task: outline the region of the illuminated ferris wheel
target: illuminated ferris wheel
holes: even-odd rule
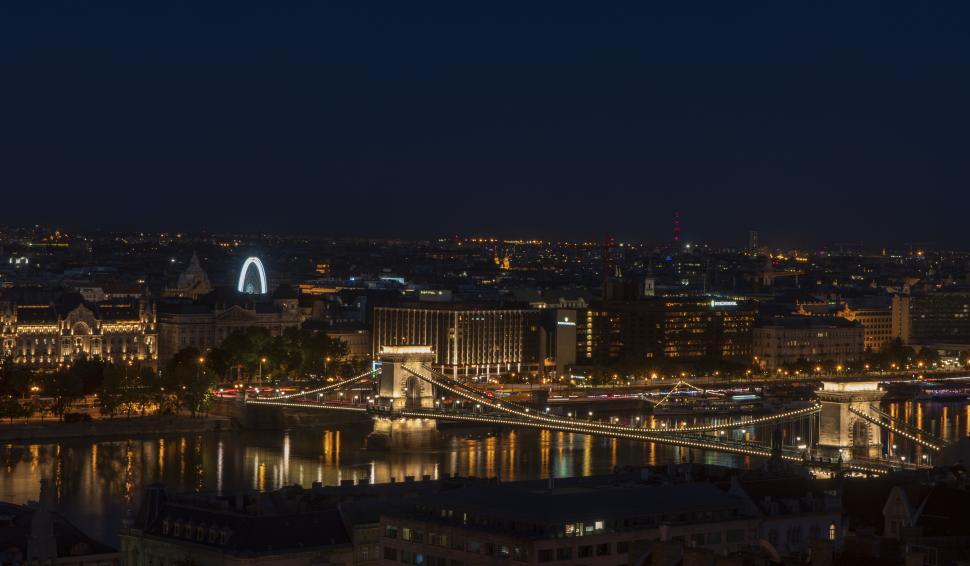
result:
[[[268,289],[266,273],[263,265],[261,261],[258,257],[249,257],[245,261],[240,272],[237,286],[237,290],[242,293],[251,294],[264,294],[268,293]]]

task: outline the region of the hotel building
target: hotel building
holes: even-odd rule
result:
[[[149,301],[144,298],[115,299],[93,303],[86,301],[80,293],[70,291],[26,288],[12,288],[4,291],[0,298],[0,342],[3,356],[17,364],[44,369],[53,369],[84,357],[119,364],[123,363],[156,365],[158,357],[155,313]]]
[[[373,352],[374,356],[384,346],[430,345],[435,353],[434,365],[445,372],[457,376],[478,376],[518,372],[534,372],[539,370],[543,359],[541,349],[541,310],[531,308],[506,308],[447,303],[424,303],[414,306],[392,307],[375,307],[373,327]]]

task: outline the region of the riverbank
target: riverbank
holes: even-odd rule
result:
[[[51,441],[75,438],[99,438],[151,436],[175,433],[201,433],[228,430],[232,427],[230,418],[214,416],[193,418],[181,416],[154,416],[106,419],[99,419],[87,422],[66,423],[57,421],[21,423],[8,423],[0,424],[0,441],[15,442]]]

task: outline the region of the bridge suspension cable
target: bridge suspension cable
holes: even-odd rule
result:
[[[707,390],[699,388],[683,380],[679,380],[670,391],[663,395],[661,399],[654,404],[655,407],[658,407],[665,403],[672,395],[687,390],[692,390],[707,394]],[[719,396],[723,396],[723,394],[715,394]]]
[[[260,399],[247,399],[246,404],[266,405],[282,407],[324,409],[341,411],[365,413],[368,412],[368,407],[364,405],[352,405],[321,402],[316,402],[272,399]]]
[[[579,423],[583,426],[596,428],[607,431],[623,431],[638,433],[648,430],[653,434],[664,435],[681,435],[685,433],[706,432],[730,429],[796,418],[817,412],[821,408],[817,404],[809,407],[792,410],[781,413],[716,425],[663,429],[651,429],[586,421],[567,417],[545,415],[511,402],[500,402],[486,396],[480,391],[458,382],[428,367],[413,368],[405,363],[402,367],[409,373],[434,385],[467,399],[506,413],[536,421],[559,424],[566,423]]]
[[[934,451],[938,451],[947,445],[946,441],[916,427],[898,420],[874,406],[869,407],[871,414],[850,406],[849,411],[871,423],[910,440],[919,445]]]
[[[702,425],[669,429],[673,432],[710,432],[714,431],[735,429],[750,426],[796,419],[817,413],[821,410],[821,405],[817,403],[813,403],[812,405],[777,413],[756,417],[752,417],[715,425]]]
[[[275,397],[273,400],[280,400],[291,399],[314,394],[322,393],[336,389],[338,389],[361,380],[378,372],[379,371],[375,369],[336,383],[314,389]]]

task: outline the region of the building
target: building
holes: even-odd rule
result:
[[[689,362],[705,359],[746,362],[751,359],[751,330],[754,324],[756,313],[753,303],[700,295],[684,296],[645,296],[636,300],[620,300],[595,302],[578,314],[579,326],[577,330],[577,364],[600,365],[624,361],[636,364],[662,360]]]
[[[614,565],[640,564],[660,541],[682,541],[691,547],[709,549],[722,555],[758,545],[759,517],[744,512],[742,501],[709,483],[657,484],[623,483],[605,478],[580,478],[570,481],[518,482],[467,487],[461,490],[428,495],[415,500],[410,509],[385,512],[381,520],[382,564],[475,565],[508,563]]]
[[[368,479],[343,479],[339,485],[325,486],[315,482],[310,488],[291,486],[268,492],[241,492],[222,495],[213,493],[169,494],[161,483],[149,486],[136,516],[126,519],[120,533],[123,559],[128,566],[167,566],[191,561],[199,566],[234,564],[283,564],[289,566],[315,566],[323,564],[352,566],[375,566],[381,562],[380,514],[411,505],[415,498],[440,491],[459,489],[485,481],[472,478],[445,478],[434,480],[427,476],[418,481],[409,476],[398,482],[375,484]]]
[[[762,545],[768,545],[775,556],[803,556],[809,553],[818,541],[828,541],[834,550],[838,547],[844,527],[842,501],[837,484],[827,480],[815,480],[799,477],[751,478],[733,476],[728,492],[743,500],[745,513],[760,517],[758,538]]]
[[[202,267],[197,254],[193,253],[188,266],[179,276],[174,286],[163,290],[162,297],[177,298],[196,299],[211,292],[214,289],[210,282],[207,274]]]
[[[883,507],[884,526],[883,533],[885,537],[899,542],[906,555],[919,555],[923,560],[908,563],[937,564],[964,564],[970,561],[970,549],[967,544],[967,535],[970,531],[970,518],[966,511],[970,501],[970,495],[964,477],[957,481],[916,484],[904,484],[893,487]]]
[[[963,287],[927,290],[914,290],[908,295],[896,295],[893,302],[893,326],[899,337],[908,344],[946,343],[951,344],[970,343],[970,288]]]
[[[893,340],[893,317],[891,305],[888,301],[875,300],[873,301],[847,301],[837,315],[849,321],[857,321],[862,325],[864,334],[864,349],[868,351],[877,352]]]
[[[844,364],[861,360],[864,353],[864,327],[858,322],[836,317],[791,316],[787,317],[776,317],[755,327],[753,331],[753,350],[755,363],[763,368],[772,370],[789,364],[830,362]]]
[[[195,300],[172,300],[159,302],[157,307],[159,359],[165,364],[176,352],[188,347],[193,347],[201,351],[218,346],[232,332],[250,327],[266,328],[272,336],[280,336],[286,328],[299,327],[301,320],[295,295],[282,287],[271,296],[237,292],[237,289],[221,287]]]
[[[356,565],[399,564],[461,566],[502,563],[615,565],[651,563],[659,554],[685,561],[696,552],[709,557],[708,565],[725,558],[730,564],[807,563],[805,557],[826,542],[830,552],[841,546],[843,531],[840,483],[835,480],[811,480],[793,476],[781,468],[741,471],[712,466],[684,465],[622,470],[610,475],[506,482],[480,478],[443,477],[375,484],[367,479],[344,479],[337,485],[289,486],[270,492],[168,494],[160,483],[149,487],[137,514],[126,519],[120,532],[124,562],[132,566],[177,564],[190,559],[200,566],[219,564]]]
[[[314,564],[353,565],[353,545],[338,508],[333,505],[301,509],[297,504],[307,505],[303,499],[289,499],[285,491],[262,495],[255,499],[241,495],[237,497],[221,497],[201,495],[169,495],[159,483],[149,489],[136,518],[124,527],[121,534],[122,554],[126,566],[170,565],[190,562],[199,566],[258,564],[309,565]]]
[[[121,564],[120,555],[116,550],[83,534],[81,530],[53,511],[54,502],[49,483],[45,480],[41,482],[40,502],[23,505],[0,502],[0,564],[42,564],[56,566],[116,566]]]
[[[0,340],[4,356],[15,363],[43,369],[52,369],[84,357],[120,364],[125,363],[155,365],[158,360],[156,314],[147,298],[111,299],[99,302],[89,302],[78,292],[55,289],[11,288],[0,293]]]
[[[877,352],[899,335],[894,330],[894,322],[893,303],[889,298],[875,297],[854,300],[850,299],[840,303],[830,303],[800,304],[795,314],[813,316],[832,316],[859,322],[864,330],[864,350]]]
[[[460,490],[440,491],[417,497],[410,505],[384,511],[381,520],[382,564],[477,565],[505,563],[611,565],[646,564],[804,564],[820,550],[830,555],[841,547],[844,533],[841,490],[835,480],[814,480],[791,474],[784,464],[773,463],[760,470],[725,472],[715,467],[687,465],[619,471],[613,475],[515,482],[470,484]]]
[[[511,373],[538,372],[544,358],[541,348],[541,310],[532,308],[511,308],[450,303],[421,303],[420,305],[396,307],[374,307],[372,351],[374,355],[384,346],[430,345],[435,353],[434,365],[445,372],[457,376],[483,376]]]

